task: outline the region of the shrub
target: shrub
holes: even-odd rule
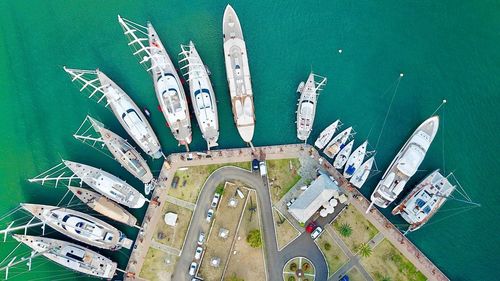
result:
[[[331,244],[327,242],[325,242],[324,245],[323,244],[325,250],[328,251],[331,249]]]
[[[239,278],[234,272],[233,275],[230,277],[229,277],[228,281],[246,281],[242,278]]]
[[[297,264],[295,263],[291,263],[289,267],[291,271],[296,271],[297,269]]]
[[[359,255],[363,257],[369,257],[372,253],[372,248],[366,243],[362,243],[357,247]]]
[[[352,228],[349,224],[345,223],[342,223],[338,228],[338,230],[343,237],[349,237],[352,233]]]
[[[249,231],[247,238],[247,241],[251,247],[256,248],[258,248],[262,246],[262,240],[260,230],[256,229]]]
[[[293,276],[289,276],[288,279],[288,281],[294,281],[297,279]]]
[[[307,263],[304,263],[302,267],[304,271],[306,271],[310,268],[310,264],[306,262]]]

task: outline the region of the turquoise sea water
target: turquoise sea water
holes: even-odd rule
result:
[[[378,146],[377,163],[383,171],[411,132],[446,98],[449,102],[440,115],[444,122],[421,168],[428,171],[438,168],[454,171],[472,198],[483,206],[449,218],[453,208],[464,206],[449,202],[429,225],[409,235],[410,239],[453,280],[497,280],[500,248],[498,240],[499,204],[498,187],[500,183],[498,154],[500,56],[498,50],[500,43],[499,1],[398,1],[394,0],[326,1],[294,1],[231,1],[242,23],[250,60],[257,120],[254,145],[295,143],[296,86],[312,70],[330,79],[320,98],[312,138],[337,117],[354,126],[358,145],[366,138],[375,146],[400,72],[406,73],[401,81]],[[157,104],[150,78],[131,54],[116,18],[118,14],[140,23],[151,20],[174,60],[180,50],[179,44],[193,40],[205,63],[209,66],[218,101],[221,132],[219,143],[221,148],[244,146],[232,122],[223,58],[221,22],[226,1],[60,1],[0,1],[0,188],[0,213],[5,213],[21,202],[56,204],[65,192],[63,188],[55,189],[29,184],[26,180],[57,163],[61,158],[79,161],[100,167],[118,175],[142,189],[141,185],[114,162],[75,140],[71,136],[87,113],[101,120],[107,127],[122,135],[126,135],[110,111],[80,95],[62,69],[63,64],[75,68],[92,69],[98,67],[119,84],[139,105],[148,107],[153,113],[152,122],[166,152],[181,151],[165,124],[162,114],[156,110]],[[39,258],[34,264],[33,272],[21,275],[11,280],[73,280],[79,276]],[[201,150],[206,147],[199,130],[195,127],[192,148]],[[128,251],[109,254],[125,268]],[[9,242],[0,245],[0,257],[4,257],[17,243]],[[381,174],[366,183],[361,192],[370,194]],[[427,174],[422,172],[416,175],[409,187]],[[135,231],[116,225],[130,236],[135,235]],[[160,165],[158,161],[151,164],[156,172]],[[402,222],[390,216],[395,223]],[[136,212],[139,217],[144,210]]]

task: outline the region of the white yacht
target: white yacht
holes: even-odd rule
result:
[[[247,54],[246,45],[243,36],[240,22],[234,9],[228,4],[223,15],[223,46],[225,59],[225,63],[234,120],[235,124],[242,139],[247,143],[251,143],[253,137],[255,124],[255,118],[252,87],[251,86],[251,79]]]
[[[314,144],[319,150],[323,149],[332,138],[335,133],[335,132],[341,125],[341,124],[340,120],[337,120],[331,124],[322,131],[319,136],[316,140]]]
[[[101,96],[98,100],[99,103],[105,98],[112,111],[115,115],[120,123],[142,150],[155,159],[162,157],[161,146],[151,126],[144,115],[139,108],[129,96],[115,83],[111,79],[98,69],[94,71],[88,70],[71,69],[64,67],[64,70],[72,77],[72,81],[76,81],[82,85],[81,92],[85,89],[90,91],[90,97],[96,96],[99,92]]]
[[[188,105],[185,93],[179,76],[166,50],[153,26],[149,22],[144,26],[118,16],[118,20],[123,29],[125,34],[129,40],[129,44],[134,50],[133,54],[140,59],[140,63],[146,66],[147,71],[151,74],[154,84],[156,95],[162,112],[172,133],[179,144],[188,147],[192,140],[192,135],[191,124]]]
[[[96,252],[81,246],[69,242],[43,237],[13,234],[13,238],[18,241],[30,247],[34,252],[42,255],[52,261],[69,269],[98,278],[102,278],[111,280],[114,276],[115,272],[117,268],[117,264],[111,260]]]
[[[129,239],[119,230],[107,223],[101,220],[84,213],[62,207],[36,204],[21,204],[21,207],[52,228],[65,235],[71,238],[95,247],[111,250],[118,250],[123,247],[127,249],[131,248],[133,241]]]
[[[133,215],[118,204],[102,195],[84,188],[72,186],[68,186],[68,189],[79,199],[92,209],[97,212],[109,218],[127,225],[132,226],[136,226],[137,220]]]
[[[398,153],[387,169],[371,196],[372,203],[382,208],[386,208],[389,204],[393,202],[402,191],[408,180],[416,173],[426,154],[428,149],[434,138],[438,130],[439,124],[439,116],[433,116],[422,123],[411,136]]]
[[[371,171],[372,167],[374,163],[374,156],[373,156],[367,160],[358,168],[356,170],[350,179],[350,183],[356,187],[361,188],[362,186],[366,181]]]
[[[349,127],[342,131],[329,142],[324,150],[325,155],[330,158],[333,158],[344,146],[351,134],[352,128],[353,127]]]
[[[109,173],[91,166],[66,160],[62,161],[73,173],[90,187],[114,201],[130,208],[140,208],[146,203],[146,198],[129,184],[117,177]]]
[[[350,178],[362,164],[364,158],[366,153],[366,149],[368,144],[368,141],[366,141],[360,145],[351,155],[347,161],[346,166],[345,164],[344,172],[343,174],[345,178]]]
[[[415,231],[425,224],[440,208],[455,189],[455,186],[450,183],[447,178],[442,175],[437,169],[425,178],[404,198],[400,204],[393,209],[392,214],[397,215],[399,214],[410,224],[409,231]]]
[[[351,141],[346,145],[342,148],[336,157],[333,163],[333,166],[337,169],[342,169],[342,168],[346,163],[347,162],[352,150],[354,142],[354,141],[355,140]]]
[[[83,141],[87,140],[96,141],[103,143],[111,153],[117,162],[129,172],[145,184],[152,184],[153,176],[151,171],[146,161],[135,148],[124,139],[110,130],[106,129],[102,123],[89,116],[87,116],[84,122],[89,121],[94,131],[99,134],[100,138],[93,138],[90,136],[83,134],[74,133],[74,137]]]
[[[185,71],[184,74],[189,83],[190,92],[192,104],[197,121],[203,136],[207,143],[208,149],[212,147],[218,146],[219,128],[217,108],[215,94],[208,74],[207,69],[193,43],[191,40],[188,46],[181,45],[182,50],[181,55],[180,65],[185,65],[180,69]]]
[[[297,138],[302,141],[306,142],[312,130],[316,112],[317,102],[317,97],[321,88],[326,84],[327,78],[316,75],[312,72],[311,72],[306,82],[300,82],[304,85],[301,88],[299,85],[300,96],[298,102],[298,108],[296,112]],[[319,77],[320,82],[314,81]]]

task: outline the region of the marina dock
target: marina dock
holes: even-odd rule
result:
[[[322,157],[313,146],[305,144],[289,144],[287,145],[280,145],[257,147],[253,150],[249,148],[244,148],[213,150],[206,153],[175,153],[168,156],[164,163],[158,179],[158,186],[155,190],[141,226],[142,228],[137,237],[126,270],[125,280],[144,280],[139,277],[149,246],[154,247],[153,235],[155,230],[155,226],[162,221],[161,212],[163,205],[169,201],[166,190],[170,185],[178,168],[192,166],[229,163],[246,162],[256,158],[264,160],[295,158],[306,155],[318,161],[325,170],[338,181],[339,185],[349,197],[349,203],[363,214],[380,232],[386,238],[430,280],[446,281],[450,279],[436,266],[393,224],[380,212],[376,208],[372,208],[370,212],[365,214],[370,202],[338,172],[327,160]],[[175,255],[180,255],[177,249],[170,249],[164,247],[162,250]]]

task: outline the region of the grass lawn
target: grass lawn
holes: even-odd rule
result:
[[[349,278],[349,281],[366,281],[366,280],[358,269],[357,267],[354,267],[350,270],[349,270],[347,274]]]
[[[349,259],[339,246],[333,239],[330,234],[325,230],[315,241],[324,255],[327,263],[329,272],[329,276],[333,275],[337,270],[347,263]],[[328,250],[326,245],[330,245],[330,248]]]
[[[171,281],[171,275],[173,274],[176,262],[178,257],[153,248],[149,248],[140,273],[139,276],[142,278],[153,281]]]
[[[332,224],[335,230],[353,253],[355,253],[358,246],[362,243],[366,243],[376,235],[378,231],[362,214],[353,207],[348,207],[336,218]],[[352,230],[352,234],[348,237],[344,237],[340,234],[339,230],[340,226],[345,223],[351,226]]]
[[[229,201],[233,196],[240,185],[227,183],[226,185],[217,210],[214,215],[214,219],[212,228],[205,245],[205,254],[200,266],[199,275],[205,280],[221,280],[225,265],[228,261],[230,255],[232,254],[231,249],[232,242],[236,235],[237,226],[241,215],[245,207],[245,204],[249,190],[241,187],[240,190],[245,196],[244,200],[236,196],[238,203],[235,208],[228,205]],[[229,236],[225,239],[219,237],[219,230],[222,228],[229,230]],[[211,258],[220,258],[220,263],[219,267],[214,267],[210,265]],[[246,239],[246,235],[240,239]]]
[[[381,280],[385,277],[390,277],[391,280],[412,281],[423,281],[427,278],[408,260],[388,241],[385,239],[374,248],[372,254],[367,258],[362,258],[361,261],[365,268],[375,280]]]
[[[298,158],[293,158],[291,159],[270,160],[266,161],[268,173],[268,177],[271,184],[272,182],[271,193],[271,198],[273,204],[277,202],[299,181],[301,177],[298,173],[301,166],[300,162]]]
[[[260,229],[260,209],[258,209],[254,212],[251,211],[252,206],[258,208],[257,204],[256,191],[251,191],[249,195],[250,197],[247,203],[237,235],[240,239],[235,242],[234,250],[238,253],[235,255],[231,254],[228,266],[225,275],[224,280],[229,281],[234,276],[244,280],[265,280],[266,278],[263,248],[252,248],[246,241],[246,237],[248,232],[254,229]]]
[[[166,202],[162,210],[162,219],[160,220],[153,236],[153,239],[158,242],[166,245],[180,250],[182,248],[189,224],[191,219],[192,211],[188,209]],[[168,225],[164,223],[163,216],[168,212],[172,212],[178,215],[177,225],[174,227]]]
[[[234,166],[249,170],[250,170],[251,166],[251,162],[240,162],[236,163],[220,164],[215,164],[200,166],[190,166],[185,170],[176,170],[175,176],[179,177],[178,187],[174,189],[169,186],[167,190],[167,194],[176,198],[186,201],[194,203],[196,202],[198,195],[202,187],[209,175],[219,168],[225,166]]]
[[[277,238],[278,248],[278,250],[280,250],[289,243],[299,236],[300,234],[291,224],[288,220],[283,217],[280,213],[273,208],[273,213]]]

